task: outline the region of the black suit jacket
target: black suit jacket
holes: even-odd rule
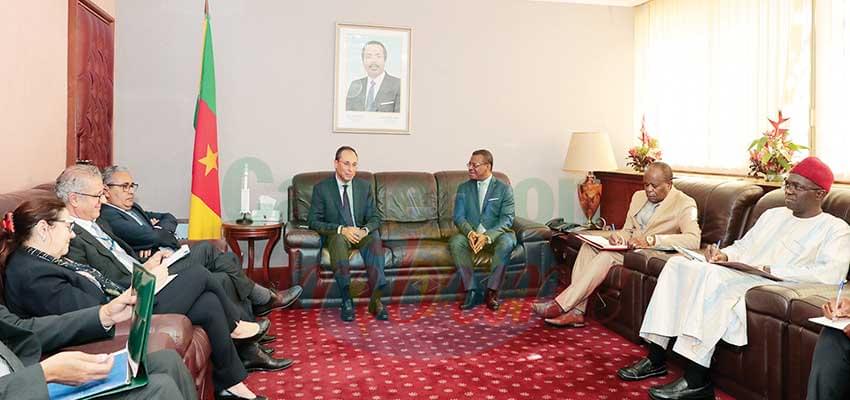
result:
[[[19,249],[8,260],[5,272],[6,276],[5,296],[7,300],[6,304],[9,309],[16,314],[23,317],[37,317],[63,314],[82,309],[108,303],[108,298],[94,282],[76,272],[33,256]]]
[[[130,287],[131,283],[132,275],[111,251],[105,247],[91,234],[79,225],[74,228],[76,237],[71,240],[68,253],[66,257],[77,262],[91,266],[98,270],[111,280],[116,283],[124,287]],[[110,226],[101,219],[99,219],[95,222],[120,246],[131,256],[140,262],[138,256],[130,246],[113,233]]]
[[[137,251],[166,247],[174,249],[179,248],[179,243],[174,235],[177,225],[177,220],[171,213],[158,213],[145,211],[137,202],[131,208],[143,217],[141,225],[133,218],[125,212],[110,205],[104,205],[101,209],[101,219],[109,224],[115,234]],[[151,217],[159,220],[158,225],[153,225],[150,221]]]
[[[0,354],[9,365],[11,373],[0,378],[0,400],[11,400],[48,399],[45,376],[39,362],[42,352],[52,352],[66,346],[76,345],[112,336],[115,329],[103,330],[98,313],[99,307],[92,307],[65,314],[31,319],[21,319],[0,304]]]
[[[340,194],[335,175],[314,185],[310,210],[308,216],[308,224],[310,228],[325,236],[336,234],[338,227],[344,225],[342,200]],[[355,225],[359,227],[366,227],[371,232],[376,232],[380,227],[380,218],[377,213],[375,202],[370,183],[363,179],[359,179],[355,177],[352,181],[352,192],[354,220]]]

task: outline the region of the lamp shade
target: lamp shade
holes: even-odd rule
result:
[[[570,172],[582,172],[608,170],[613,170],[617,169],[617,165],[609,138],[607,134],[598,132],[573,132],[562,170]]]

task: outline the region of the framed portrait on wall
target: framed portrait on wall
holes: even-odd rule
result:
[[[336,39],[334,109],[334,131],[346,133],[367,133],[410,134],[411,40],[411,28],[368,25],[361,25],[338,23],[336,27]]]

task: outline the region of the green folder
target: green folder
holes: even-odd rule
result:
[[[51,383],[48,387],[49,394],[51,399],[73,400],[82,399],[93,399],[127,391],[144,386],[149,382],[145,366],[148,339],[155,295],[156,278],[138,264],[134,268],[131,288],[135,293],[137,299],[134,308],[129,336],[126,349],[115,354],[115,363],[108,377],[102,380],[76,386]]]

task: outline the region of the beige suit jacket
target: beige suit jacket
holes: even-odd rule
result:
[[[673,187],[652,215],[644,230],[640,230],[636,216],[648,200],[644,190],[635,192],[632,198],[624,227],[616,232],[627,240],[632,237],[647,237],[655,234],[655,246],[678,246],[691,249],[699,249],[701,238],[701,230],[698,224],[697,209],[695,201],[690,197]]]

